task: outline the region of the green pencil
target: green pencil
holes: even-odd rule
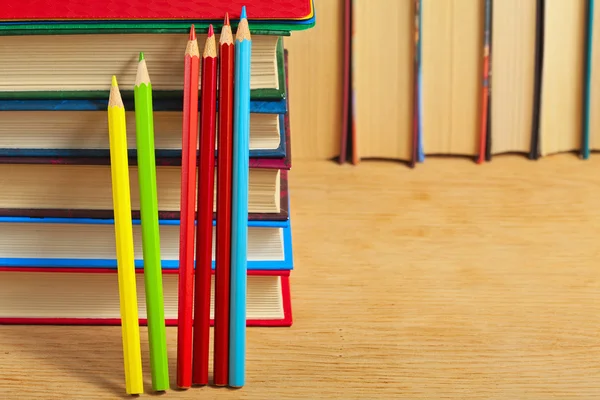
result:
[[[138,168],[138,175],[140,199],[140,208],[142,231],[142,243],[144,266],[144,272],[150,355],[150,361],[153,391],[163,391],[169,389],[168,360],[166,342],[166,330],[165,326],[159,227],[154,138],[152,95],[152,87],[143,53],[140,53],[134,92]]]

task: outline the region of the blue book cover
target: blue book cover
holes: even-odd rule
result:
[[[40,218],[18,217],[1,217],[0,222],[0,267],[29,268],[117,268],[117,263],[115,250],[114,219]],[[293,269],[291,221],[248,221],[248,270],[258,270],[288,271]],[[162,269],[177,269],[179,249],[179,220],[160,220]],[[143,268],[143,261],[140,220],[133,220],[135,268]],[[212,267],[214,270],[214,231],[213,234],[213,260]]]
[[[0,111],[34,111],[38,110],[59,111],[106,111],[108,106],[108,98],[68,99],[60,99],[0,99]],[[261,113],[284,114],[288,111],[286,98],[275,100],[251,100],[250,105],[250,113]],[[153,100],[154,112],[167,111],[182,111],[182,98],[157,98]],[[134,106],[133,96],[127,97],[123,96],[123,101],[126,111],[134,111]]]
[[[86,133],[86,126],[76,127],[82,131],[74,131],[71,123],[64,122],[67,116],[61,117],[53,112],[52,118],[60,126],[66,126],[67,133],[57,141],[61,143],[68,143],[69,148],[60,148],[55,145],[51,147],[45,146],[38,148],[31,147],[32,140],[25,137],[21,148],[18,140],[22,136],[16,132],[9,132],[4,140],[0,140],[0,157],[71,158],[110,158],[108,135],[100,135],[97,126]],[[155,134],[157,146],[156,153],[156,158],[181,158],[181,134],[177,129],[172,131],[173,115],[171,112],[162,119],[159,111],[155,115]],[[278,119],[278,130],[279,142],[276,148],[250,149],[250,158],[285,158],[287,153],[287,126],[286,122],[287,114],[259,113],[272,115]],[[138,156],[134,145],[129,151],[129,155],[133,160]],[[25,110],[23,118],[38,118],[35,116],[28,116]],[[161,141],[166,144],[164,148],[160,148]],[[13,125],[16,118],[13,116],[11,120]],[[99,117],[93,116],[93,120],[98,121]],[[214,153],[218,158],[218,148]],[[106,113],[101,111],[92,111],[96,113]],[[135,132],[129,132],[133,138]],[[40,141],[35,141],[36,145],[40,145]],[[80,139],[81,135],[87,139]],[[164,125],[170,123],[169,127]]]

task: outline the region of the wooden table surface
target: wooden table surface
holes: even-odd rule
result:
[[[292,280],[294,324],[292,328],[253,328],[248,330],[247,387],[237,390],[208,387],[166,393],[169,399],[318,399],[322,398],[449,399],[600,399],[600,154],[585,162],[572,155],[560,155],[534,162],[519,156],[498,156],[489,164],[478,166],[467,160],[430,158],[413,170],[396,163],[365,162],[357,167],[339,166],[330,162],[294,162],[290,178],[295,265]],[[0,399],[103,399],[124,397],[120,328],[0,326]],[[175,370],[175,330],[168,330],[172,376]],[[150,383],[147,355],[144,351],[146,388]]]

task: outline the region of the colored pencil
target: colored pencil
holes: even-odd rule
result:
[[[232,191],[232,224],[231,245],[232,249],[231,264],[230,344],[229,387],[242,387],[245,383],[246,323],[247,226],[248,222],[248,174],[249,164],[250,70],[252,43],[246,13],[247,8],[243,7],[235,38],[234,89],[233,150]]]
[[[115,233],[121,320],[126,390],[128,394],[143,394],[143,386],[141,353],[134,257],[134,250],[131,207],[128,154],[125,112],[116,77],[113,75],[108,104],[108,124],[110,148],[110,154]]]
[[[209,372],[210,316],[211,285],[212,269],[213,206],[214,196],[215,150],[217,63],[216,42],[212,24],[208,27],[208,33],[202,57],[201,79],[200,132],[197,196],[196,255],[193,345],[193,369],[192,384],[207,385]]]
[[[584,66],[583,97],[583,113],[582,136],[581,157],[584,159],[588,159],[591,151],[590,144],[590,125],[591,103],[591,86],[593,50],[593,35],[594,13],[594,0],[587,0],[587,15],[585,41],[586,41],[586,47],[584,55]]]
[[[491,11],[491,0],[485,0],[484,36],[483,59],[482,97],[482,102],[480,128],[480,140],[479,153],[477,159],[477,163],[480,164],[485,162],[487,134],[487,121],[489,109],[488,104],[489,77],[490,35]]]
[[[231,196],[232,174],[232,144],[234,47],[232,33],[228,14],[226,14],[220,37],[219,56],[219,108],[217,192],[216,233],[214,331],[213,380],[215,385],[224,386],[228,385],[229,345],[230,270],[231,262]]]
[[[177,375],[177,385],[181,388],[190,388],[192,383],[192,346],[193,320],[194,236],[196,181],[196,161],[198,118],[199,51],[194,27],[192,24],[184,58],[184,86],[183,109],[182,148],[180,227],[179,277],[178,308]]]
[[[148,333],[152,388],[156,391],[164,391],[169,389],[169,379],[163,292],[157,193],[153,114],[152,93],[152,86],[143,52],[140,53],[134,93],[136,128],[136,138],[142,236],[142,244],[144,267],[145,291],[148,326]]]

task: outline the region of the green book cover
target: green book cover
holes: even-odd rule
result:
[[[286,98],[286,87],[285,83],[286,81],[284,63],[284,50],[283,37],[280,37],[277,44],[276,54],[277,60],[278,85],[278,89],[271,88],[259,89],[255,89],[251,90],[251,99],[256,100],[280,100]]]
[[[84,23],[63,23],[59,22],[49,23],[39,23],[31,24],[25,22],[21,23],[0,24],[0,36],[7,35],[46,35],[69,34],[102,34],[113,33],[117,34],[138,33],[189,33],[191,23],[173,22],[148,22],[144,23],[118,22]],[[291,31],[307,30],[315,26],[315,21],[306,24],[290,23],[280,23],[253,21],[249,26],[252,35],[268,35],[289,36]],[[196,33],[206,33],[210,23],[206,22],[194,23]],[[213,23],[214,31],[220,31],[222,24]],[[234,34],[237,27],[237,22],[230,21]]]

